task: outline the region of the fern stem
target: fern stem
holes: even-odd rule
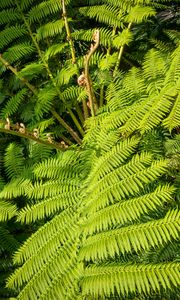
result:
[[[77,102],[75,106],[76,110],[76,111],[80,120],[82,125],[84,124],[84,117],[81,109],[78,103]]]
[[[84,100],[82,101],[83,105],[84,116],[85,120],[89,117],[89,113],[86,100]]]
[[[116,75],[121,62],[122,57],[124,50],[124,46],[125,45],[121,46],[119,50],[118,57],[115,68],[113,73],[113,77],[117,76]],[[132,23],[129,23],[128,27],[129,31],[132,25]]]
[[[64,141],[64,142],[70,146],[71,145],[73,145],[72,141],[69,140],[71,139],[69,139],[62,134],[60,134],[60,136]]]
[[[65,2],[64,0],[60,1],[62,2],[62,8],[63,14],[62,14],[64,21],[66,31],[67,35],[67,39],[69,43],[70,47],[71,54],[72,58],[72,64],[76,64],[76,57],[74,44],[71,36],[71,33],[68,21],[66,9]]]
[[[89,53],[85,56],[84,67],[86,82],[86,86],[88,93],[90,105],[91,113],[92,116],[95,116],[96,111],[98,107],[97,106],[97,102],[95,96],[91,79],[89,69],[89,63],[92,56],[94,54],[98,47],[100,42],[100,34],[99,30],[96,31],[97,39],[94,45],[92,43],[91,46]]]
[[[103,106],[104,94],[104,85],[101,85],[100,90],[100,102],[99,106],[102,107]]]
[[[55,149],[64,151],[65,150],[63,146],[61,144],[57,143],[50,143],[44,140],[40,139],[38,139],[31,134],[30,132],[24,133],[22,133],[18,131],[12,130],[8,130],[4,128],[0,128],[0,132],[17,136],[28,139],[28,140],[32,140],[39,144],[41,144],[49,147]]]
[[[51,111],[53,115],[65,129],[69,130],[68,131],[74,139],[78,144],[81,144],[82,142],[80,138],[76,132],[64,121],[54,109],[51,109]]]
[[[68,21],[66,8],[64,0],[62,0],[62,9],[63,13],[62,16],[64,20],[65,27],[67,36],[67,39],[69,43],[71,54],[72,60],[72,64],[73,64],[77,65],[76,54],[73,40],[72,38],[70,29]],[[82,113],[79,108],[76,107],[79,118],[80,119],[82,124],[84,124],[84,119],[87,119],[89,116],[87,104],[85,100],[83,100],[83,105],[84,117],[83,117]]]
[[[3,58],[1,54],[0,55],[0,60],[4,66],[8,69],[13,73],[15,74],[17,78],[21,81],[35,94],[37,94],[36,88],[32,85],[24,78],[19,75],[17,69],[15,68],[11,65]]]

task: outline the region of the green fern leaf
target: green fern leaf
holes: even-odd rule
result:
[[[10,9],[2,10],[0,13],[0,23],[1,25],[9,23],[8,24],[11,22],[16,21],[21,19],[21,15],[20,14],[17,10],[18,9],[8,8]]]
[[[157,13],[156,12],[152,7],[144,6],[146,7],[138,6],[139,5],[132,7],[127,17],[126,16],[126,21],[130,23],[140,23],[148,18],[148,17],[153,16]]]
[[[91,260],[95,261],[97,259],[106,259],[109,257],[113,257],[117,254],[128,252],[132,252],[132,248],[136,252],[142,251],[142,249],[147,250],[151,247],[155,247],[166,243],[172,239],[178,239],[180,226],[179,222],[179,218],[180,212],[175,210],[167,213],[164,219],[162,219],[155,221],[151,221],[143,224],[131,225],[117,229],[107,231],[102,233],[96,234],[87,238],[80,252],[81,258],[87,260],[87,261]]]
[[[52,57],[62,52],[68,45],[67,43],[62,43],[64,44],[55,44],[49,47],[45,52],[44,56],[45,60],[47,60]]]
[[[98,299],[99,295],[110,297],[116,292],[119,296],[123,295],[123,296],[127,297],[127,294],[139,292],[140,293],[150,294],[151,290],[160,292],[162,285],[164,289],[170,288],[171,284],[175,286],[179,286],[179,273],[180,263],[173,263],[168,263],[155,265],[151,264],[147,265],[136,264],[128,265],[112,264],[96,266],[92,266],[86,269],[85,277],[82,281],[82,289],[84,295],[89,295],[95,299]]]
[[[56,0],[48,0],[43,2],[43,1],[39,4],[38,4],[31,9],[28,14],[28,18],[31,23],[38,21],[40,21],[45,18],[49,16],[50,15],[54,14],[61,10],[61,2]]]
[[[17,25],[9,27],[8,27],[0,32],[0,49],[4,49],[3,48],[8,46],[11,42],[23,36],[27,33],[26,29],[23,26]]]
[[[22,147],[18,146],[14,143],[12,143],[7,147],[5,157],[5,162],[6,172],[9,178],[16,178],[20,176],[24,167],[24,160],[22,151],[23,151]]]
[[[18,109],[21,104],[24,100],[26,96],[28,91],[27,90],[25,87],[24,89],[20,90],[17,94],[9,99],[4,108],[3,108],[1,112],[1,116],[2,118],[6,118],[10,116],[16,112],[17,112]]]
[[[16,214],[17,209],[16,206],[8,202],[6,202],[2,200],[0,200],[0,222],[3,222],[8,220],[15,216]]]
[[[86,223],[84,230],[85,234],[92,235],[92,234],[100,231],[107,230],[113,226],[117,226],[117,224],[121,225],[121,226],[129,222],[135,221],[142,217],[142,215],[146,214],[150,214],[150,211],[155,211],[161,207],[166,203],[172,202],[173,199],[172,196],[175,190],[174,188],[167,185],[163,186],[160,186],[150,193],[145,194],[139,197],[131,198],[127,200],[122,200],[119,202],[109,206],[97,212],[93,212],[93,215],[89,214],[88,220]]]
[[[53,21],[42,26],[38,28],[36,37],[37,37],[38,40],[40,40],[44,39],[48,37],[52,37],[58,35],[56,34],[61,34],[64,26],[64,21],[62,20],[56,20],[58,21]],[[69,20],[68,21],[69,23]]]

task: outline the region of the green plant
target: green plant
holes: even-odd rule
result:
[[[129,1],[103,0],[90,0],[84,8],[82,2],[48,0],[35,2],[31,0],[13,1],[2,0],[0,4],[0,19],[3,29],[0,34],[0,50],[1,74],[3,78],[0,82],[1,92],[0,131],[2,140],[6,133],[14,135],[14,142],[9,144],[4,156],[5,145],[1,150],[3,157],[1,161],[0,194],[0,213],[2,249],[0,249],[1,265],[4,270],[2,274],[2,297],[14,296],[21,300],[52,299],[158,299],[179,299],[179,241],[179,193],[178,189],[179,175],[179,127],[180,123],[179,106],[179,44],[177,32],[168,27],[165,33],[174,41],[170,48],[165,40],[157,40],[147,37],[142,50],[137,53],[138,38],[149,24],[156,25],[155,17],[156,12],[166,8],[169,1],[133,1],[133,6]],[[99,41],[94,35],[94,29],[87,22],[88,17],[96,19],[96,34],[101,36]],[[83,86],[77,86],[77,78],[83,68],[85,72],[85,82]],[[73,13],[83,16],[81,24],[76,24]],[[13,269],[13,274],[7,279],[7,287],[4,291],[4,281]],[[28,138],[27,143],[17,137]],[[70,146],[75,142],[82,146]],[[127,71],[132,63],[136,66]],[[93,36],[93,45],[88,49]],[[85,62],[82,56],[88,53]],[[18,248],[13,257],[12,265],[12,253]],[[59,20],[59,12],[64,14]],[[134,51],[131,57],[130,48]],[[8,259],[4,265],[4,257]],[[142,65],[137,68],[137,62]],[[155,48],[151,49],[152,42]]]
[[[138,297],[143,299],[157,297],[162,294],[166,300],[173,296],[174,290],[178,298],[179,296],[177,289],[179,285],[179,266],[177,250],[177,244],[179,233],[179,212],[176,197],[177,191],[170,181],[171,174],[167,172],[171,164],[171,158],[165,158],[166,150],[163,145],[167,138],[168,132],[166,128],[170,130],[176,130],[177,124],[167,126],[167,120],[174,110],[173,104],[178,102],[178,69],[179,53],[176,49],[172,55],[165,58],[160,52],[150,50],[142,67],[144,71],[132,68],[127,75],[111,84],[107,91],[107,104],[95,118],[89,118],[86,123],[87,131],[82,146],[57,154],[56,157],[50,158],[35,166],[33,172],[35,180],[19,183],[18,195],[25,194],[30,203],[19,211],[17,220],[23,224],[29,224],[47,220],[18,250],[14,256],[14,262],[18,269],[8,278],[7,287],[18,293],[17,299],[131,299]],[[154,98],[172,102],[163,114],[159,109],[159,118],[155,113],[155,120],[151,122],[149,127],[145,130],[139,125],[155,109]],[[5,199],[13,196],[13,186],[6,186],[1,193],[0,197]],[[154,136],[154,146],[147,151],[146,146],[147,134]],[[132,108],[136,108],[139,119],[135,123]],[[162,144],[160,149],[158,143],[158,131],[162,138]],[[153,75],[149,70],[152,65],[156,66]],[[132,124],[131,131],[127,129],[132,118]],[[129,84],[134,76],[134,86]],[[171,85],[173,89],[173,95],[169,93]],[[164,81],[169,83],[165,87]],[[162,65],[166,70],[165,74]]]

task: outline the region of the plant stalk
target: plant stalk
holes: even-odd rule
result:
[[[97,108],[97,103],[94,92],[91,79],[89,70],[89,66],[90,60],[93,54],[94,54],[98,47],[100,42],[100,34],[99,30],[96,30],[95,35],[96,33],[96,40],[94,45],[92,44],[89,52],[85,57],[84,66],[84,70],[86,82],[86,86],[89,98],[91,113],[92,116],[96,116],[95,115]]]
[[[125,45],[121,46],[119,50],[118,57],[115,68],[113,73],[113,77],[117,76],[116,75],[121,62],[122,57]],[[132,23],[129,23],[128,27],[129,31],[132,25]]]
[[[71,36],[71,33],[68,21],[66,9],[65,2],[65,0],[63,0],[61,1],[62,5],[62,8],[63,14],[62,14],[64,21],[66,31],[67,35],[67,39],[69,43],[70,47],[71,54],[72,58],[72,64],[76,64],[76,57],[74,44]]]

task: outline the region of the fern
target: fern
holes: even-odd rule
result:
[[[15,178],[19,176],[22,172],[24,165],[24,161],[23,157],[22,148],[12,143],[8,146],[8,147],[6,151],[5,160],[5,165],[7,174],[9,178],[15,177],[13,178]]]
[[[179,263],[175,264],[171,263],[152,265],[120,265],[116,264],[103,265],[90,267],[87,270],[85,274],[85,278],[82,283],[84,294],[89,295],[95,299],[98,299],[99,295],[107,296],[111,297],[111,295],[115,294],[122,295],[120,294],[126,295],[130,293],[136,293],[137,290],[146,294],[149,294],[152,288],[155,291],[160,291],[161,285],[165,288],[169,287],[173,283],[174,286],[177,286],[179,281]]]
[[[10,9],[2,10],[0,13],[0,23],[1,25],[12,22],[16,20],[20,20],[21,16],[17,9],[9,8]]]
[[[2,118],[6,118],[10,116],[16,112],[19,108],[19,107],[23,101],[25,97],[27,94],[27,89],[23,88],[25,89],[20,90],[15,96],[11,97],[11,99],[10,99],[2,110],[1,112],[1,116]]]
[[[1,167],[0,213],[2,245],[0,249],[1,257],[14,251],[13,264],[6,268],[14,268],[7,281],[7,287],[18,300],[53,299],[158,299],[167,292],[173,297],[180,281],[177,245],[179,240],[179,214],[178,205],[179,197],[177,188],[179,167],[178,161],[179,99],[179,48],[176,35],[171,32],[172,44],[167,53],[165,41],[153,40],[156,49],[151,49],[153,35],[157,26],[159,31],[158,16],[153,18],[159,9],[171,5],[170,1],[137,0],[133,1],[103,0],[89,0],[84,2],[81,8],[82,1],[65,1],[67,11],[60,19],[63,2],[55,0],[40,1],[28,0],[17,1],[1,0],[0,11],[2,30],[0,34],[1,62],[1,74],[6,77],[1,81],[2,107],[0,113],[3,119],[9,115],[14,122],[25,121],[28,132],[38,127],[40,138],[45,139],[46,131],[52,133],[52,148],[62,134],[71,146],[75,127],[84,135],[79,119],[86,131],[81,147],[72,146],[67,151],[58,153],[38,144],[38,140],[26,143],[19,139],[8,146]],[[77,87],[77,78],[84,67],[84,55],[88,53],[94,31],[88,18],[94,19],[100,32],[100,45],[89,64],[89,72],[98,106],[105,105],[97,110],[97,115],[87,119],[84,126],[81,110],[89,95],[85,87]],[[10,232],[16,221],[14,233],[23,230],[28,234],[21,238],[21,247]],[[79,17],[79,13],[83,15],[81,22],[74,21],[74,15]],[[5,132],[3,120],[0,123],[2,132]],[[144,36],[144,30],[146,42],[139,43]],[[75,63],[71,63],[74,54],[76,56]]]
[[[6,221],[10,219],[14,216],[16,215],[16,206],[9,203],[1,200],[0,203],[0,220],[1,222]]]
[[[64,26],[64,22],[62,20],[58,20],[50,23],[45,24],[45,25],[38,28],[37,33],[37,39],[40,40],[44,39],[48,37],[52,37],[58,34],[61,34],[62,32],[62,30]]]
[[[7,28],[2,31],[1,30],[0,37],[0,48],[1,50],[9,44],[16,39],[21,37],[25,35],[27,31],[26,30],[23,26],[17,25],[16,26],[12,26]]]

